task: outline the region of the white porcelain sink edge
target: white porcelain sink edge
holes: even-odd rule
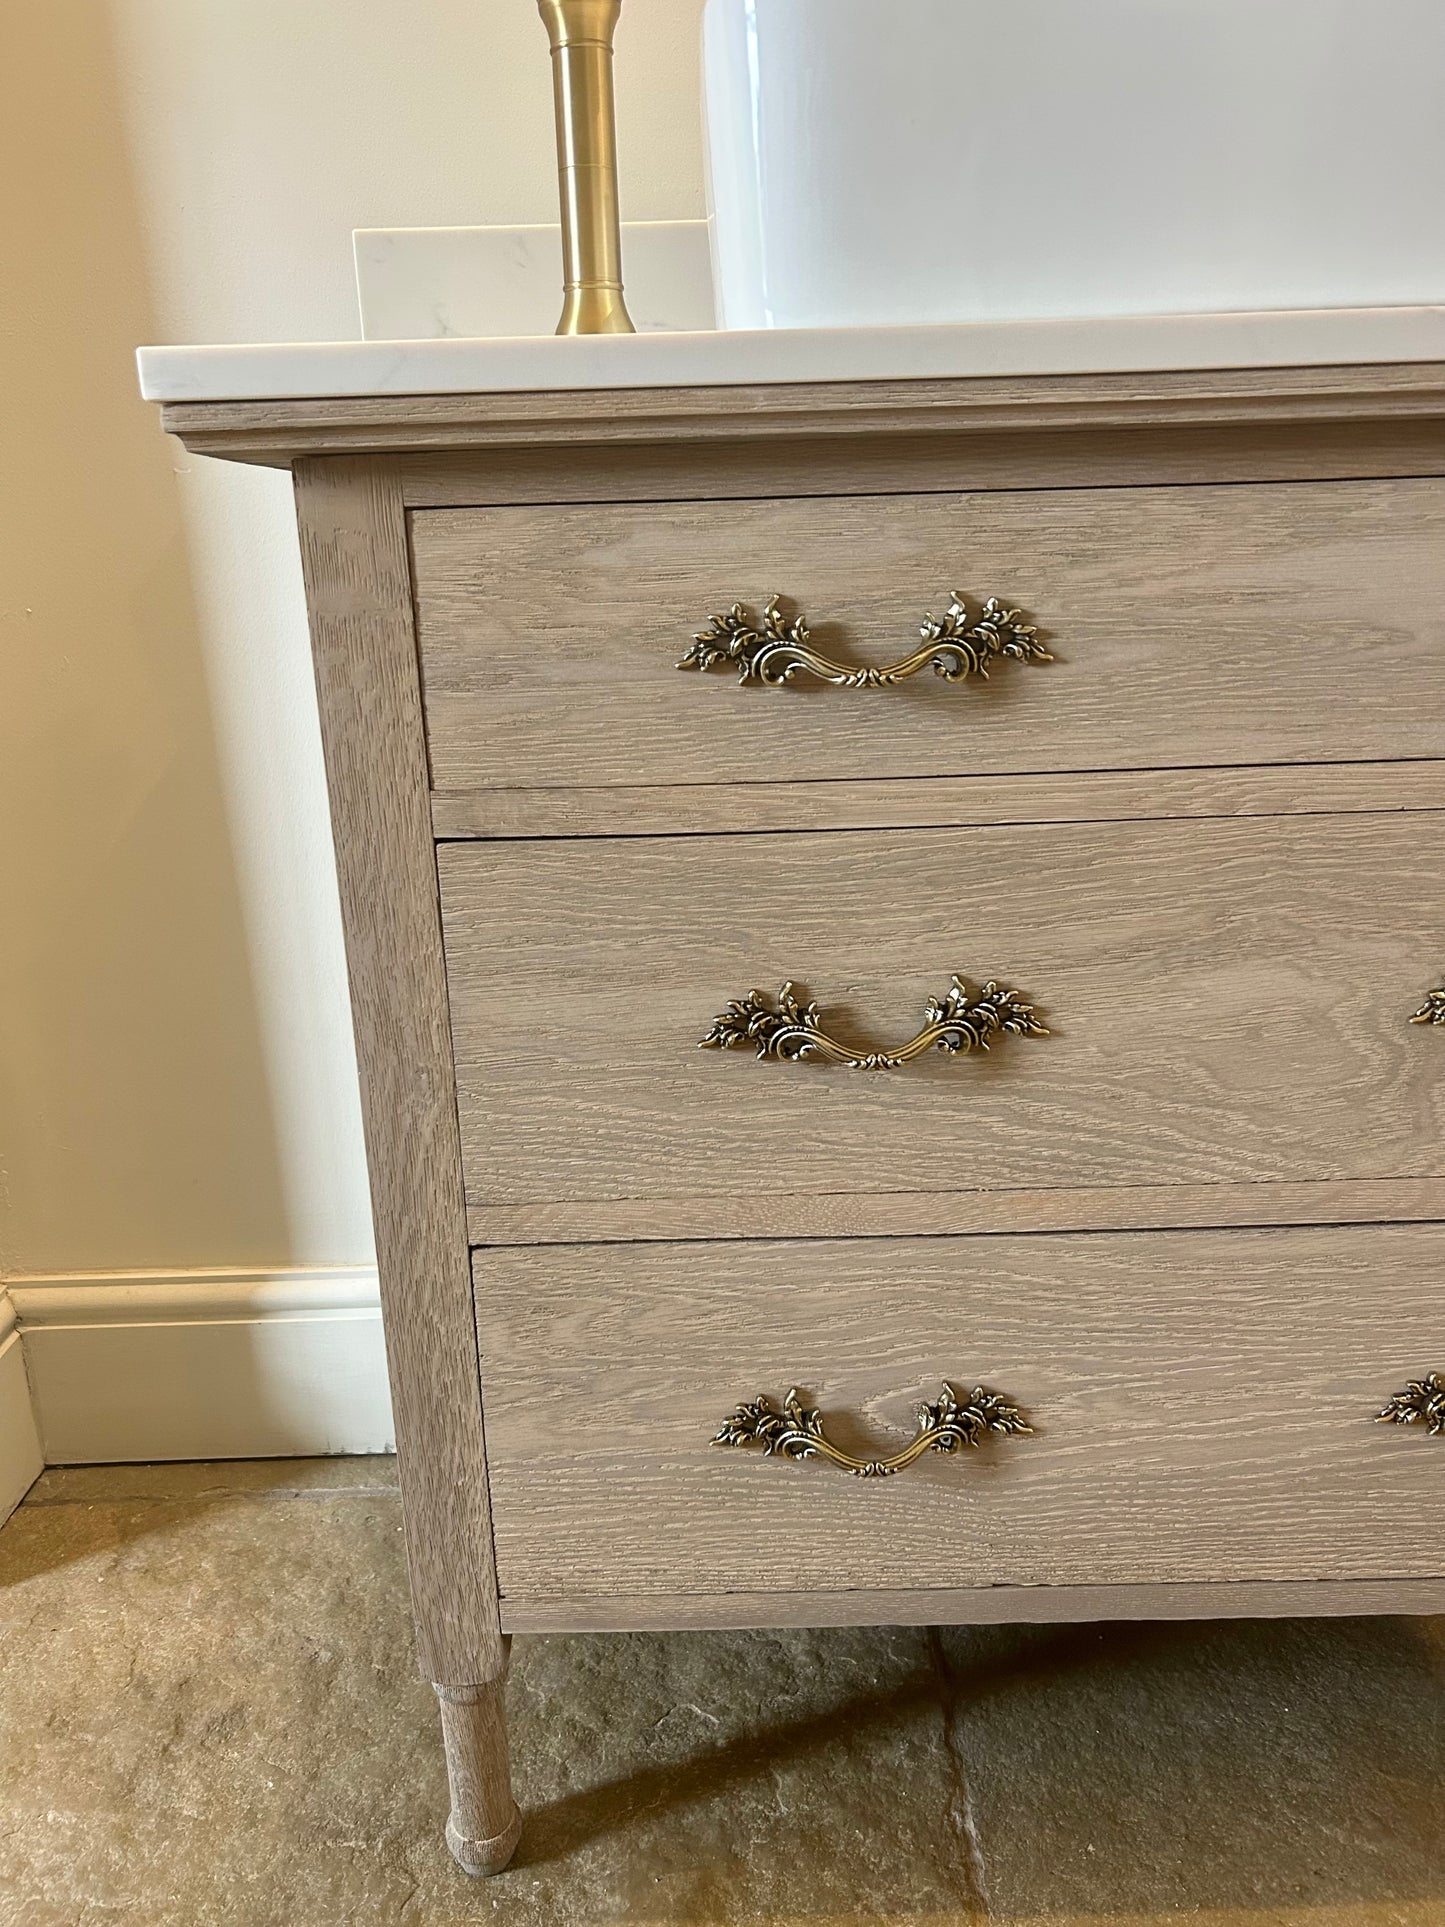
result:
[[[1445,302],[1445,9],[1440,0],[978,0],[707,0],[703,32],[709,187],[719,319],[724,327],[865,326],[990,320],[1394,306]]]

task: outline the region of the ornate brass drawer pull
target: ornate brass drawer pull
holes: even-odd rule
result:
[[[853,1069],[884,1070],[900,1067],[934,1048],[949,1054],[990,1048],[991,1039],[1004,1034],[1038,1037],[1050,1035],[1033,1008],[1014,991],[989,980],[980,994],[971,993],[962,977],[954,976],[946,997],[929,1001],[924,1014],[924,1028],[894,1051],[857,1051],[824,1032],[818,1004],[801,1002],[803,994],[793,982],[784,983],[774,1006],[759,989],[729,1003],[700,1042],[701,1048],[730,1048],[754,1042],[759,1059],[771,1057],[792,1061],[812,1056]]]
[[[711,1441],[717,1446],[760,1447],[766,1455],[800,1461],[818,1456],[853,1475],[865,1478],[889,1477],[903,1471],[929,1451],[952,1454],[961,1447],[976,1447],[988,1435],[1031,1435],[1033,1430],[1016,1407],[984,1387],[975,1387],[964,1401],[952,1385],[945,1381],[938,1401],[918,1406],[919,1427],[913,1439],[902,1451],[889,1457],[862,1459],[840,1449],[824,1436],[820,1411],[803,1406],[798,1389],[790,1389],[781,1413],[765,1395],[737,1407]]]
[[[1410,1023],[1419,1024],[1445,1025],[1445,986],[1431,990],[1420,1008],[1410,1019]]]
[[[1375,1415],[1377,1422],[1407,1425],[1422,1424],[1431,1435],[1445,1434],[1445,1378],[1436,1373],[1430,1373],[1420,1380],[1410,1382],[1404,1390],[1393,1395],[1383,1409]]]
[[[768,601],[760,624],[740,602],[723,614],[712,615],[677,668],[707,670],[719,665],[739,669],[739,683],[757,682],[772,686],[787,685],[800,670],[842,688],[877,689],[893,686],[929,665],[944,680],[956,683],[974,675],[987,681],[990,667],[1000,661],[1051,662],[1054,658],[1038,639],[1037,628],[1021,620],[1021,613],[989,597],[976,620],[971,618],[963,598],[955,592],[942,620],[927,615],[919,629],[925,646],[894,663],[879,667],[857,667],[836,661],[813,648],[807,621],[801,614],[785,618],[776,595]]]

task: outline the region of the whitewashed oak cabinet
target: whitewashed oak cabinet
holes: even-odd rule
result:
[[[166,425],[201,453],[294,468],[354,1004],[420,1659],[438,1692],[453,1787],[449,1843],[469,1871],[502,1867],[517,1841],[502,1705],[509,1633],[545,1630],[1445,1610],[1445,1243],[1445,369],[1407,366],[167,406]]]

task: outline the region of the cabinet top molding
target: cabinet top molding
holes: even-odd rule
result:
[[[869,440],[990,452],[1007,443],[1046,437],[1071,460],[1039,480],[1069,480],[1073,457],[1143,441],[1138,431],[1196,431],[1214,437],[1258,431],[1391,431],[1411,435],[1410,460],[1355,467],[1353,441],[1340,473],[1438,473],[1445,469],[1445,349],[1438,360],[1304,366],[764,383],[299,397],[162,402],[162,425],[198,454],[282,467],[308,456],[382,454],[429,456],[459,453],[576,460],[582,451],[671,451],[674,458],[706,463],[724,446],[807,454]],[[1247,479],[1210,459],[1197,469],[1192,456],[1181,475],[1100,473],[1089,480]],[[966,463],[932,486],[988,486]],[[819,467],[802,493],[833,493]],[[1292,472],[1270,470],[1259,479],[1292,479]],[[1332,463],[1303,466],[1326,475]]]

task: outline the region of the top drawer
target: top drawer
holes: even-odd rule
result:
[[[1372,760],[1445,755],[1445,480],[1432,479],[418,511],[412,526],[420,653],[435,788],[695,784]],[[941,680],[926,667],[888,688],[834,687],[801,670],[788,686],[741,685],[730,668],[677,673],[696,632],[740,600],[757,616],[774,593],[807,618],[815,648],[844,665],[886,665],[917,651],[922,618],[943,615],[954,590],[973,614],[992,596],[1036,624],[1053,662],[996,661],[988,679]]]

